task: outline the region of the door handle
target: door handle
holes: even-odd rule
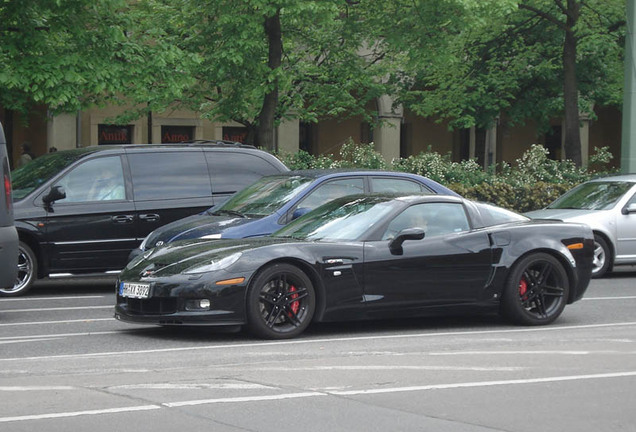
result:
[[[149,222],[155,222],[159,220],[160,220],[160,216],[157,214],[142,214],[138,216],[142,221]]]
[[[132,223],[134,218],[133,215],[118,215],[116,216],[112,216],[111,219],[113,222],[121,224],[130,223]]]

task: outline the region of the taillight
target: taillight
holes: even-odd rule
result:
[[[9,175],[5,173],[4,176],[4,182],[5,200],[7,204],[7,209],[11,210],[12,205],[11,186],[11,181]]]

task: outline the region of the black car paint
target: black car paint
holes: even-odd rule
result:
[[[477,208],[472,202],[452,197],[432,196],[404,200],[404,207],[415,200],[437,200],[463,203],[471,221],[471,231],[403,243],[404,250],[401,256],[391,252],[388,240],[380,240],[379,234],[387,226],[379,226],[358,242],[309,242],[272,237],[208,242],[199,240],[177,242],[157,249],[152,257],[125,269],[120,276],[120,281],[139,281],[151,283],[152,298],[149,302],[174,301],[174,310],[163,314],[159,309],[151,311],[140,306],[144,301],[118,297],[114,315],[120,320],[141,323],[171,325],[241,325],[246,323],[246,294],[250,283],[259,270],[275,262],[290,263],[303,270],[312,281],[318,297],[314,321],[337,321],[389,317],[402,317],[426,314],[440,308],[457,308],[481,306],[497,311],[510,271],[518,260],[532,252],[547,251],[562,263],[568,274],[570,292],[567,302],[572,303],[582,297],[590,281],[593,238],[591,232],[586,226],[548,221],[532,221],[485,227]],[[192,276],[181,274],[194,263],[229,255],[240,251],[244,255],[229,269]],[[194,313],[183,310],[183,301],[196,298],[210,298],[214,311]],[[217,281],[234,278],[237,274],[246,278],[243,283],[226,286],[215,285]],[[585,249],[571,251],[565,246],[571,242],[584,243]],[[147,277],[140,276],[150,262],[156,271]],[[436,251],[414,258],[413,253],[428,249]],[[393,215],[401,211],[402,207],[394,210]]]
[[[211,146],[193,145],[135,145],[90,147],[72,150],[78,154],[76,161],[37,187],[35,191],[20,200],[15,200],[16,225],[21,241],[31,247],[38,258],[38,277],[45,277],[52,273],[70,274],[80,274],[113,271],[119,271],[126,265],[130,251],[135,248],[148,233],[164,224],[207,209],[217,199],[220,203],[236,190],[221,190],[208,197],[139,201],[134,199],[130,166],[127,159],[128,155],[142,155],[150,152],[199,153],[210,151]],[[87,202],[67,203],[57,202],[47,205],[45,197],[51,192],[51,186],[79,164],[91,159],[118,155],[122,160],[126,189],[126,199],[109,202]],[[258,150],[246,148],[219,147],[214,150],[229,153],[250,153]],[[272,172],[286,171],[287,167],[269,155],[277,165],[272,165]],[[246,185],[239,184],[237,190]]]

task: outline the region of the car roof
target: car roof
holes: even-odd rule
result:
[[[617,175],[601,177],[590,180],[591,182],[608,181],[619,181],[632,182],[636,182],[636,174],[617,174]]]
[[[465,201],[463,198],[452,195],[434,194],[416,195],[418,194],[410,195],[404,195],[385,193],[378,193],[376,194],[366,194],[350,195],[333,200],[336,201],[346,203],[346,202],[359,200],[382,201],[388,202],[390,201],[401,202],[409,205],[427,202],[438,202],[461,203]]]
[[[396,171],[364,169],[348,168],[339,168],[337,169],[312,169],[294,170],[279,174],[272,174],[272,176],[300,176],[317,179],[324,177],[336,177],[350,175],[387,175],[403,177],[410,177],[425,178],[416,174]]]

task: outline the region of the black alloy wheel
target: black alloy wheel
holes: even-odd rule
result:
[[[542,325],[551,323],[559,317],[567,302],[569,291],[569,281],[566,271],[561,263],[554,257],[545,253],[534,253],[523,258],[513,266],[505,288],[502,303],[502,313],[513,322],[523,325]]]
[[[316,301],[314,288],[310,280],[302,270],[290,264],[276,264],[267,267],[260,271],[254,279],[249,288],[247,300],[247,308],[248,328],[254,334],[260,337],[271,339],[281,339],[292,338],[302,333],[309,324],[314,314]]]
[[[35,254],[29,246],[20,240],[18,251],[18,270],[16,282],[12,288],[0,289],[0,296],[17,296],[22,295],[31,289],[36,278],[37,272],[37,259]]]

